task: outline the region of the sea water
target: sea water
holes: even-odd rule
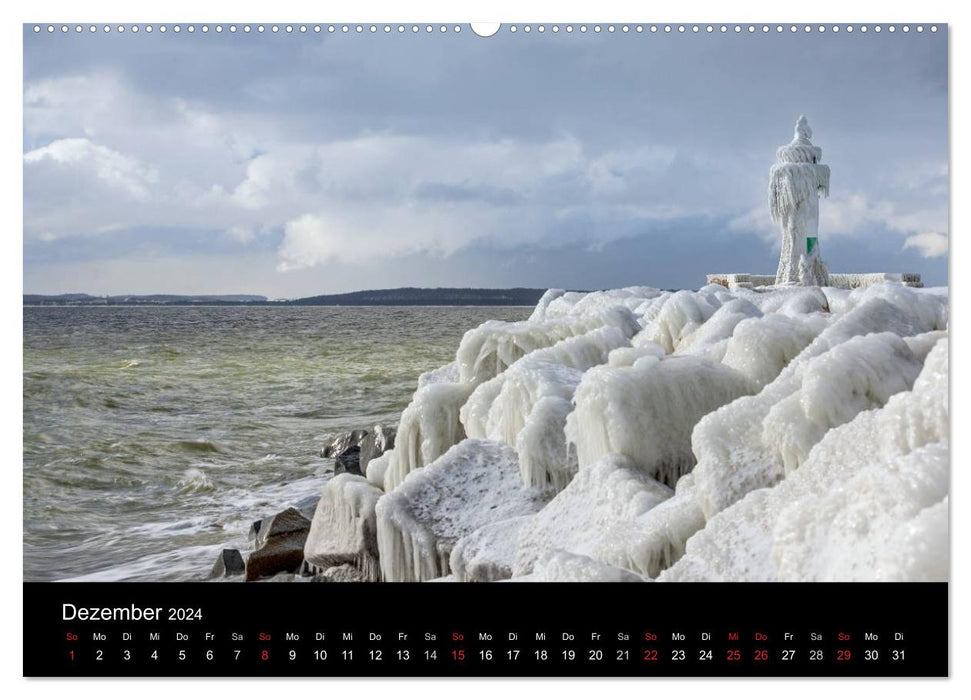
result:
[[[418,375],[451,361],[463,333],[489,319],[522,320],[532,309],[520,307],[24,307],[23,393],[24,580],[188,580],[204,578],[222,546],[245,546],[250,522],[312,497],[332,474],[333,460],[320,457],[320,450],[339,432],[381,423],[393,425],[414,392]]]

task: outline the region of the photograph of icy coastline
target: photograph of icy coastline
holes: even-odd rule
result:
[[[949,568],[947,32],[893,33],[769,31],[685,34],[559,25],[477,37],[465,26],[430,32],[397,25],[301,32],[182,31],[24,32],[24,579],[30,581],[403,582],[947,581]]]

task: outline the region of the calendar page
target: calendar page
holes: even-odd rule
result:
[[[226,23],[28,23],[23,26],[23,555],[25,676],[631,676],[947,676],[950,550],[948,25],[944,23]]]

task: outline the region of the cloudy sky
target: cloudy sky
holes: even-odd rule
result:
[[[698,288],[709,271],[775,272],[779,246],[766,207],[767,175],[776,147],[790,140],[797,115],[806,113],[832,172],[832,196],[821,206],[820,247],[832,271],[917,271],[931,284],[947,284],[948,186],[946,33],[783,35],[507,33],[483,39],[466,30],[458,34],[312,34],[36,34],[24,29],[24,287],[28,293],[252,293],[283,297],[396,286],[552,286],[587,289],[635,284]]]

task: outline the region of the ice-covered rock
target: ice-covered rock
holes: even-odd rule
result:
[[[756,291],[741,289],[733,291],[735,295],[748,301],[756,306],[765,314],[775,313],[796,318],[819,312],[830,312],[828,296],[821,287],[780,287],[769,290]]]
[[[511,578],[515,561],[520,529],[530,523],[530,516],[522,516],[487,524],[458,540],[452,550],[450,557],[450,566],[455,580],[463,582],[476,581],[497,581]]]
[[[731,299],[723,304],[698,328],[681,339],[677,346],[677,353],[702,354],[709,348],[732,337],[736,327],[741,321],[751,318],[758,318],[762,316],[762,312],[750,302],[743,299]]]
[[[868,463],[846,481],[842,488],[800,499],[781,511],[774,531],[771,558],[780,580],[866,580],[875,576],[880,580],[947,580],[948,570],[947,506],[950,454],[948,442],[940,442],[922,447],[885,463]]]
[[[547,310],[550,304],[555,300],[565,295],[566,291],[562,289],[551,288],[546,291],[540,299],[530,316],[528,320],[535,323],[545,321],[547,317]]]
[[[328,481],[321,490],[321,498],[316,509],[304,547],[304,560],[319,572],[347,564],[358,570],[363,580],[378,581],[379,575],[375,506],[383,492],[359,475],[341,474]]]
[[[475,386],[500,374],[518,360],[533,351],[553,345],[560,341],[606,326],[618,327],[628,339],[639,331],[640,327],[633,313],[625,307],[617,305],[595,309],[595,313],[588,315],[575,314],[540,322],[531,321],[513,322],[488,321],[465,333],[455,357],[461,382]]]
[[[574,455],[568,448],[565,433],[566,420],[574,408],[570,400],[559,396],[545,396],[535,403],[522,429],[516,436],[515,448],[519,456],[521,475],[525,486],[555,493],[561,491],[575,475],[578,467]]]
[[[544,553],[557,549],[597,557],[599,551],[610,546],[608,539],[611,526],[634,520],[671,496],[672,490],[646,475],[627,458],[619,455],[611,455],[606,458],[579,471],[576,477],[540,511],[520,527],[516,558],[513,572],[517,577],[532,572],[535,563]]]
[[[902,337],[912,336],[931,331],[946,329],[946,318],[937,317],[936,309],[924,309],[925,313],[915,314],[908,308],[909,304],[899,305],[877,295],[850,306],[847,312],[835,318],[796,359],[796,363],[806,361],[854,337],[873,333],[890,332]],[[908,290],[913,297],[922,296]]]
[[[743,398],[705,417],[697,426],[692,438],[692,448],[698,460],[695,476],[702,508],[708,518],[753,490],[774,484],[784,475],[786,466],[798,463],[823,432],[852,418],[857,411],[882,405],[891,389],[898,391],[909,386],[895,372],[909,366],[906,377],[912,377],[914,364],[922,359],[893,341],[891,335],[909,337],[936,330],[947,317],[941,311],[941,299],[899,286],[893,289],[878,285],[850,293],[856,296],[854,303],[847,302],[845,313],[837,315],[781,372],[778,377],[754,396]],[[815,405],[828,413],[823,423],[813,428],[807,415],[796,410],[786,415],[792,422],[782,421],[772,436],[788,435],[783,449],[790,451],[784,463],[781,449],[766,443],[763,426],[769,412],[800,389],[808,377],[814,388],[805,396],[820,396],[823,400]],[[848,387],[851,400],[844,406],[825,406],[825,390],[831,388],[830,399],[841,400],[841,385]],[[901,364],[890,361],[880,364],[891,344]],[[840,352],[839,347],[853,339],[879,333],[876,340],[864,338]],[[813,333],[819,317],[811,317],[803,322]],[[765,345],[791,342],[781,337],[766,339]],[[739,330],[747,332],[749,321],[743,321]],[[856,372],[868,366],[863,376],[857,377]],[[871,351],[875,353],[871,363],[866,356]],[[795,444],[803,444],[796,452],[791,452]],[[726,350],[726,359],[733,356]]]
[[[416,392],[411,402],[402,414],[395,442],[385,474],[384,490],[390,491],[396,488],[409,473],[433,461],[466,436],[459,418],[459,411],[468,398],[473,388],[467,384],[440,383],[427,385]]]
[[[371,460],[367,466],[365,475],[369,483],[383,490],[385,485],[386,472],[390,463],[391,453],[389,452]]]
[[[908,579],[941,577],[947,562],[929,542],[947,529],[947,494],[939,482],[948,452],[933,394],[946,410],[947,295],[876,280],[855,290],[801,286],[708,285],[697,291],[666,292],[644,286],[590,293],[549,291],[526,322],[485,324],[465,334],[454,363],[426,375],[402,418],[395,449],[366,465],[367,482],[387,490],[375,509],[382,574],[389,580],[642,580]],[[832,523],[855,524],[851,531],[834,533]],[[866,437],[866,430],[879,432],[887,446]],[[935,371],[944,379],[928,389]]]
[[[761,317],[742,320],[735,328],[721,361],[746,376],[756,388],[760,389],[774,380],[781,372],[826,326],[826,320],[819,317],[798,321],[784,315],[773,313]]]
[[[548,582],[605,582],[642,583],[649,581],[637,573],[604,562],[588,556],[557,550],[545,553],[537,560],[531,574],[521,577],[515,580],[541,583]]]
[[[948,337],[947,331],[932,331],[914,336],[905,337],[904,341],[915,357],[919,359],[923,363],[929,353],[939,341]]]
[[[639,573],[653,579],[681,558],[685,552],[686,543],[693,534],[705,526],[705,518],[698,504],[694,488],[693,475],[689,472],[678,481],[674,496],[659,504],[634,520],[613,525],[598,552],[599,557],[604,561]]]
[[[895,283],[887,282],[851,291],[846,300],[844,311],[848,312],[874,299],[883,300],[902,312],[902,314],[912,319],[915,328],[919,328],[925,331],[947,329],[948,315],[948,297],[936,294],[930,294]],[[909,332],[897,334],[906,335],[914,334]],[[888,327],[878,330],[893,330]]]
[[[810,449],[832,428],[847,422],[862,411],[881,406],[894,394],[910,389],[921,369],[923,358],[916,358],[904,340],[890,332],[853,338],[805,364],[795,376],[801,380],[799,388],[771,408],[763,421],[762,444],[773,447],[786,473],[797,469],[808,456]]]
[[[355,583],[367,581],[359,569],[349,564],[342,565],[328,568],[313,575],[312,579],[314,582],[335,583]]]
[[[718,300],[714,297],[683,290],[675,293],[666,298],[659,308],[653,321],[637,334],[632,344],[638,345],[645,341],[656,343],[668,353],[673,353],[684,340],[700,328],[715,312],[718,307]]]
[[[575,471],[567,458],[566,438],[563,431],[567,414],[572,410],[571,399],[585,369],[607,362],[610,351],[628,345],[628,339],[622,330],[612,325],[558,342],[550,347],[535,351],[517,361],[502,374],[478,386],[461,410],[460,417],[467,435],[471,437],[502,441],[517,448],[524,485],[558,491],[569,481]]]
[[[946,339],[939,341],[927,357],[912,390],[894,394],[882,408],[860,412],[853,420],[829,431],[812,450],[806,463],[774,487],[755,490],[713,517],[688,541],[685,556],[660,576],[658,580],[918,580],[947,578],[948,552],[946,517],[949,476],[948,356]]]
[[[544,397],[558,397],[570,400],[584,370],[606,362],[611,351],[629,344],[627,337],[617,327],[604,327],[561,341],[550,347],[535,351],[517,361],[502,374],[478,386],[460,412],[461,421],[469,437],[489,438],[515,444],[516,437],[525,424],[534,404]]]
[[[628,367],[633,365],[639,358],[651,356],[658,358],[663,358],[666,354],[663,348],[653,342],[645,341],[637,347],[623,347],[617,348],[611,351],[608,356],[607,365],[614,368]]]
[[[536,512],[545,504],[545,497],[537,490],[524,488],[520,477],[518,460],[515,451],[504,443],[466,438],[432,463],[410,474],[398,488],[382,497],[377,503],[378,541],[382,574],[385,581],[425,581],[449,574],[449,556],[456,541],[490,523]]]
[[[694,474],[703,513],[710,517],[755,489],[773,485],[803,462],[811,449],[827,431],[850,420],[861,411],[882,406],[893,393],[909,389],[920,368],[920,363],[903,340],[891,333],[854,337],[817,356],[807,353],[815,346],[822,351],[828,344],[819,342],[834,326],[830,326],[771,383],[754,396],[743,398],[710,414],[700,421],[692,435],[692,448],[699,461]]]
[[[655,321],[660,312],[667,300],[673,293],[665,291],[654,297],[645,300],[638,305],[634,310],[635,315],[638,317],[642,328],[646,328]]]
[[[453,361],[439,368],[422,373],[419,377],[418,382],[418,390],[431,384],[453,383],[460,383],[460,378],[457,364]]]
[[[651,287],[638,286],[586,293],[571,292],[560,294],[548,303],[543,314],[544,319],[571,317],[589,317],[602,318],[612,309],[619,307],[635,312],[647,301],[658,297],[666,293]]]
[[[691,470],[696,461],[690,445],[693,426],[706,414],[750,392],[750,384],[742,374],[718,363],[692,356],[672,356],[661,359],[646,355],[629,367],[599,366],[585,373],[575,395],[576,410],[567,418],[566,431],[568,440],[576,446],[580,471],[611,454],[620,454],[629,457],[632,464],[654,478],[673,487],[681,475]]]

